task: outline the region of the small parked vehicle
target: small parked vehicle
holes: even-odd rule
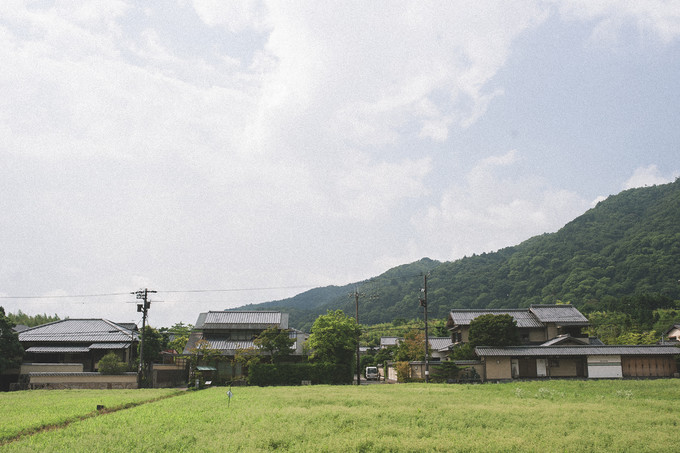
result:
[[[379,377],[378,368],[374,366],[370,366],[365,368],[365,378],[368,380],[379,380]]]

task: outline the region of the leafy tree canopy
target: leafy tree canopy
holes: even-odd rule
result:
[[[295,339],[290,337],[290,329],[279,329],[275,327],[270,327],[258,335],[254,341],[255,345],[260,349],[268,353],[272,363],[277,363],[282,361],[289,357],[291,353],[291,348],[295,343]]]
[[[507,314],[496,315],[492,314],[485,314],[478,317],[471,321],[469,332],[469,342],[472,347],[481,346],[496,346],[501,347],[521,344],[520,343],[519,333],[516,322],[513,317]]]
[[[395,356],[395,360],[400,361],[423,361],[425,357],[425,337],[424,332],[416,329],[410,330],[412,331],[407,332],[403,339],[399,342]]]
[[[145,365],[147,366],[154,362],[159,363],[162,359],[161,352],[164,350],[163,337],[159,331],[149,326],[145,326],[143,333],[144,337],[144,347],[143,352]],[[137,348],[141,348],[141,340]]]
[[[5,314],[4,308],[0,306],[0,373],[20,366],[23,356],[24,351],[18,339],[18,335],[13,330],[14,324]]]
[[[29,327],[33,327],[44,324],[52,322],[59,321],[60,317],[56,314],[52,315],[43,314],[31,315],[24,313],[19,309],[16,314],[8,313],[6,316],[16,325],[24,325]]]
[[[307,344],[312,351],[310,358],[316,361],[333,364],[346,364],[350,363],[354,355],[361,330],[354,319],[345,315],[342,310],[329,311],[325,315],[319,316],[313,324]]]
[[[184,324],[182,321],[169,328],[160,328],[159,331],[163,336],[166,348],[174,350],[181,354],[183,351],[189,338],[190,333],[193,327],[191,324]]]

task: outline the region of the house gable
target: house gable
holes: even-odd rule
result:
[[[470,323],[477,317],[488,314],[499,315],[506,314],[512,316],[517,325],[523,344],[539,344],[563,334],[569,334],[573,337],[580,337],[581,328],[589,325],[587,318],[571,305],[532,305],[527,309],[508,309],[504,310],[488,309],[483,310],[455,309],[450,311],[447,321],[447,327],[451,334],[451,338],[454,343],[467,343],[469,339],[469,331]]]
[[[184,354],[190,354],[199,340],[206,340],[212,348],[220,350],[223,355],[234,355],[237,350],[255,347],[254,340],[261,332],[269,328],[288,329],[288,314],[276,311],[211,311],[199,314],[196,324],[190,335],[184,350]],[[296,351],[301,353],[304,336],[301,332],[294,331],[290,334],[296,338]]]
[[[122,361],[128,362],[132,360],[138,338],[138,333],[105,319],[65,319],[26,329],[18,334],[21,343],[26,353],[24,360],[39,363],[51,362],[56,363],[82,363],[86,371],[94,370],[99,359],[109,352],[113,351],[117,353]]]

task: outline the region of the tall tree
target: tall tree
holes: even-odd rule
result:
[[[159,332],[159,331],[149,326],[145,326],[144,333],[144,363],[147,368],[152,363],[161,361],[162,358],[161,353],[163,349],[163,337]],[[141,342],[138,347],[141,347]]]
[[[322,362],[333,364],[351,364],[353,359],[360,332],[360,328],[354,318],[346,316],[342,310],[337,310],[333,311],[329,310],[326,315],[322,315],[317,318],[312,327],[310,336],[307,343],[312,352],[309,358]]]
[[[0,374],[4,371],[18,367],[21,363],[24,351],[17,334],[13,330],[14,324],[5,314],[4,308],[0,306]]]
[[[182,353],[188,341],[189,336],[193,326],[190,324],[185,324],[182,322],[178,322],[168,329],[169,328],[162,328],[158,330],[167,340],[167,348],[174,350],[180,354]],[[173,339],[169,340],[172,335]]]
[[[413,329],[406,333],[403,339],[399,342],[395,356],[395,360],[400,361],[423,361],[425,357],[425,337],[424,332],[416,329]]]
[[[516,322],[513,317],[507,314],[493,315],[495,314],[485,314],[473,319],[470,324],[469,335],[469,342],[472,347],[479,346],[496,346],[500,347],[516,345],[520,344],[519,333]]]
[[[255,338],[254,343],[258,348],[268,353],[272,363],[277,363],[282,361],[289,357],[291,353],[291,348],[295,343],[295,339],[290,337],[290,329],[280,329],[276,327],[270,327],[262,332]]]

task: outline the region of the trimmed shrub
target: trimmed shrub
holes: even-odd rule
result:
[[[431,365],[432,369],[432,376],[431,381],[443,383],[451,380],[455,380],[458,376],[460,372],[460,368],[454,362],[450,361],[445,361],[439,363],[435,365]]]
[[[295,385],[301,385],[302,381],[310,381],[314,384],[348,384],[352,382],[353,378],[352,370],[351,366],[338,365],[319,363],[294,363],[272,364],[258,363],[250,366],[248,380],[249,384],[260,386]]]
[[[98,367],[100,373],[106,375],[116,375],[121,374],[127,370],[127,366],[124,362],[120,361],[118,356],[114,352],[110,352],[103,357],[99,362]]]

